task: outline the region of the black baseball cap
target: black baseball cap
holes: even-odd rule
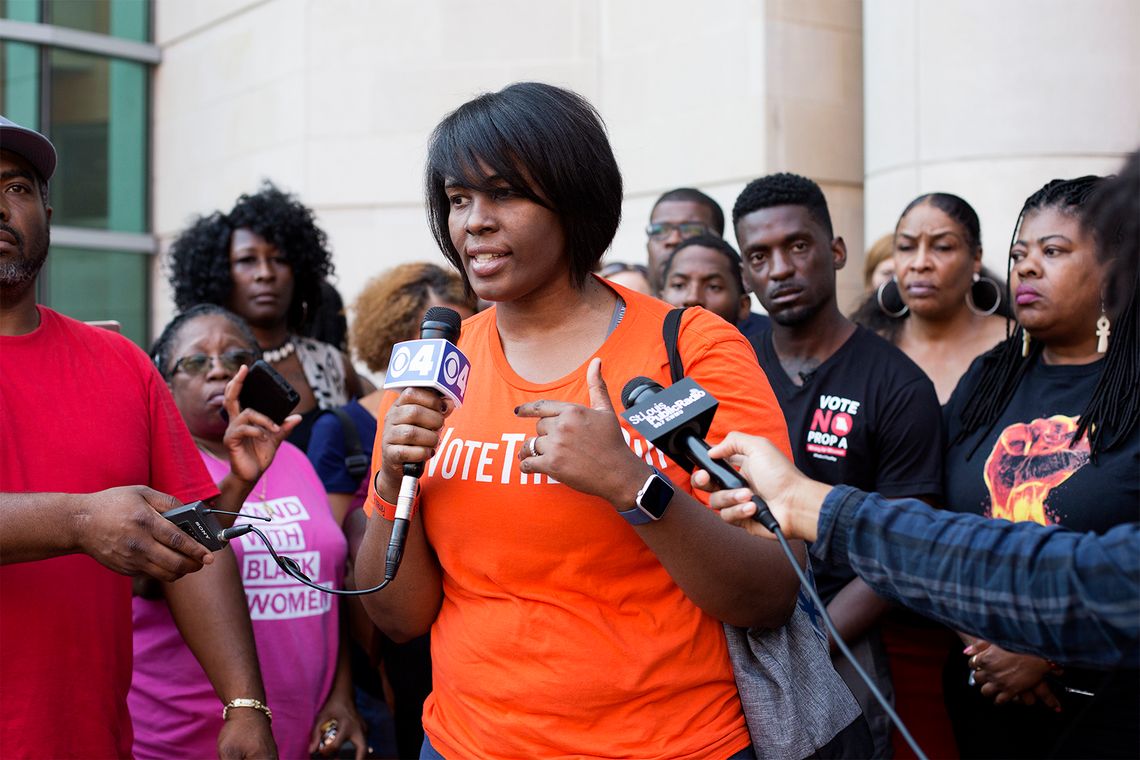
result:
[[[48,139],[36,131],[23,127],[0,115],[0,149],[12,151],[27,160],[37,171],[44,182],[49,181],[57,165],[57,155],[54,147]]]

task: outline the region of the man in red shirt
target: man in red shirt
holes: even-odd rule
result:
[[[5,447],[0,460],[0,724],[0,757],[130,757],[132,736],[126,700],[131,678],[131,576],[141,574],[171,582],[213,563],[235,562],[228,550],[212,554],[160,515],[186,501],[219,497],[166,386],[147,356],[123,336],[72,320],[35,302],[35,283],[48,253],[50,212],[47,184],[56,166],[55,149],[46,138],[0,116],[0,423]],[[181,609],[180,625],[223,698],[265,699],[239,583],[207,589],[191,575],[165,589],[173,609]],[[237,756],[274,753],[267,719],[258,710],[234,710],[218,745]],[[241,483],[225,485],[221,503],[242,503]]]

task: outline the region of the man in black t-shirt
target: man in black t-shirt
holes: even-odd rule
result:
[[[775,174],[753,181],[742,192],[733,208],[733,220],[744,263],[743,276],[771,317],[771,329],[750,339],[785,415],[796,466],[809,477],[830,484],[844,484],[894,497],[915,497],[934,502],[940,500],[942,457],[941,416],[933,385],[917,366],[893,345],[844,318],[837,305],[836,272],[847,262],[844,239],[834,236],[826,201],[816,182],[794,174]],[[812,561],[817,587],[841,635],[886,695],[892,690],[876,622],[890,607],[847,567]],[[883,709],[871,700],[865,686],[844,660],[835,664],[859,700],[873,732],[877,756],[889,756],[891,727]]]

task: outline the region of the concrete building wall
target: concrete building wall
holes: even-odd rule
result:
[[[985,263],[1004,274],[1011,233],[1023,200],[1051,178],[1113,173],[1140,141],[1140,3],[1127,0],[868,0],[864,4],[865,178],[864,189],[866,242],[894,229],[899,213],[912,198],[927,191],[948,191],[959,195],[975,206],[981,221]]]
[[[819,181],[831,205],[836,231],[847,239],[851,261],[839,278],[841,305],[851,306],[860,294],[862,249],[893,227],[903,206],[922,191],[943,190],[963,195],[980,212],[987,265],[1004,272],[1009,236],[1023,198],[1052,177],[1112,172],[1140,136],[1140,3],[1126,0],[717,0],[695,6],[683,0],[487,0],[477,5],[449,0],[156,0],[156,41],[164,54],[154,85],[154,227],[165,245],[193,214],[229,206],[236,196],[269,177],[313,206],[333,245],[341,291],[350,302],[369,276],[401,262],[439,257],[424,220],[420,183],[427,134],[444,114],[475,94],[533,78],[574,88],[592,101],[605,118],[626,184],[624,218],[607,259],[644,261],[644,225],[655,197],[682,184],[700,187],[719,201],[728,213],[746,181],[772,171],[796,171]],[[160,268],[155,270],[156,324],[166,321],[171,308]]]
[[[593,101],[606,121],[626,185],[624,218],[607,259],[645,261],[644,231],[652,202],[663,191],[682,185],[700,186],[729,211],[744,183],[771,170],[792,170],[811,175],[824,185],[840,228],[858,253],[862,236],[861,3],[857,0],[715,0],[697,5],[681,0],[642,2],[631,0],[489,0],[476,4],[444,0],[156,0],[156,42],[164,52],[154,82],[154,227],[165,246],[194,214],[231,206],[236,197],[269,177],[314,208],[332,243],[342,293],[349,302],[369,277],[400,262],[440,258],[424,220],[421,179],[427,137],[442,116],[472,96],[520,80],[541,80],[569,87]],[[172,311],[160,267],[155,274],[156,324],[163,324]]]

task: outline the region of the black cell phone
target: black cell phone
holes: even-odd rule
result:
[[[277,424],[281,424],[299,403],[300,395],[281,374],[265,361],[259,359],[253,363],[248,372],[239,395],[240,408],[251,408],[266,415]]]
[[[221,539],[222,528],[202,501],[196,501],[165,512],[163,516],[211,551],[221,550],[227,543]]]

